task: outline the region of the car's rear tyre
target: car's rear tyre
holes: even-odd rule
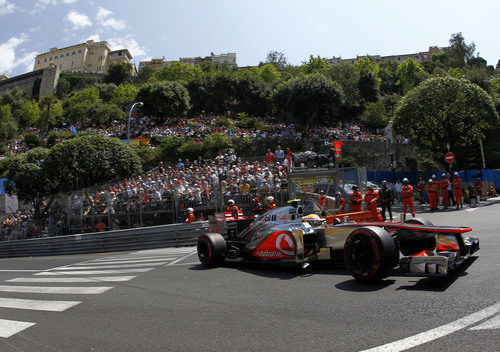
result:
[[[215,267],[220,266],[223,262],[226,256],[227,248],[226,242],[222,235],[214,233],[208,233],[200,236],[198,240],[197,249],[198,257],[201,263],[202,264],[207,267]]]
[[[399,251],[393,239],[389,233],[382,228],[374,227],[363,227],[353,231],[346,240],[344,247],[344,260],[347,268],[353,277],[358,280],[364,282],[373,282],[380,281],[388,275],[391,269],[398,265],[399,257]]]

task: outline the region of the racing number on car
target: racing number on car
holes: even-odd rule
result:
[[[264,221],[276,221],[276,217],[277,219],[276,215],[272,215],[270,216],[268,215],[264,217]]]

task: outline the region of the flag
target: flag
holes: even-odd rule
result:
[[[332,142],[335,148],[335,153],[337,160],[340,159],[341,151],[342,146],[344,143],[340,141],[336,141],[338,142]]]
[[[71,125],[70,127],[70,131],[75,134],[77,134],[77,132],[74,126],[75,125]]]

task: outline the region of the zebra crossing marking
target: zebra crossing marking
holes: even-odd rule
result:
[[[86,278],[80,277],[71,278],[61,277],[34,278],[14,278],[5,281],[7,282],[13,282],[36,283],[84,283],[107,282],[125,282],[131,280],[137,276],[112,276],[108,277],[102,276],[104,277],[90,277]]]
[[[97,259],[44,270],[0,270],[4,272],[32,272],[34,277],[21,277],[9,279],[3,282],[40,284],[53,283],[89,283],[112,282],[123,282],[131,280],[137,276],[133,275],[122,275],[120,274],[142,273],[147,272],[170,261],[174,265],[193,254],[193,247],[173,248],[137,251],[128,254]],[[112,289],[114,286],[35,286],[13,285],[0,285],[0,292],[9,292],[21,294],[68,294],[72,295],[79,294],[100,294]],[[48,300],[0,297],[0,308],[40,311],[62,312],[81,303],[81,301]],[[8,338],[36,324],[37,323],[2,319],[0,319],[0,338]],[[77,277],[63,277],[67,275]]]
[[[151,263],[126,264],[99,265],[83,266],[76,266],[72,265],[59,267],[52,269],[49,270],[51,271],[62,270],[79,270],[102,269],[114,269],[129,268],[146,267],[150,267],[153,265],[159,266],[164,264],[168,262],[164,261],[163,262]]]
[[[0,337],[5,338],[7,338],[23,330],[36,324],[37,323],[19,321],[0,319]]]
[[[35,286],[18,286],[4,285],[0,285],[0,292],[7,292],[30,293],[39,293],[62,294],[100,294],[107,291],[113,287],[67,287],[57,287]]]
[[[35,275],[39,276],[62,275],[88,275],[111,274],[117,274],[140,273],[147,272],[155,268],[140,268],[138,269],[132,269],[102,270],[80,271],[76,270],[56,271],[46,271],[34,274]]]
[[[77,305],[82,302],[78,301],[69,301],[47,300],[20,299],[16,298],[4,298],[0,297],[0,308],[6,308],[23,309],[41,311],[51,311],[60,312]]]

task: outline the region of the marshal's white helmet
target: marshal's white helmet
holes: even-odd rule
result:
[[[410,181],[406,178],[403,178],[403,183],[408,182]]]
[[[228,204],[233,205],[235,204],[235,201],[233,199],[229,199],[228,202]]]
[[[192,208],[187,208],[187,211],[190,213],[194,212],[194,209]]]
[[[267,198],[268,202],[273,202],[274,201],[274,197],[272,196],[270,196]]]

